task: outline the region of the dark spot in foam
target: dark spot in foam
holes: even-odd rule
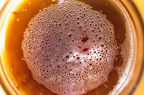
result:
[[[77,47],[80,49],[83,47],[79,46]]]
[[[88,41],[89,38],[86,36],[84,38],[83,37],[81,41],[85,43],[87,41]]]
[[[101,38],[103,37],[99,37],[99,40],[103,39]]]
[[[68,37],[71,37],[72,35],[73,34],[68,34]]]
[[[77,57],[78,61],[80,58],[81,57]]]
[[[85,48],[81,51],[84,52],[88,51],[89,48]]]
[[[101,47],[104,47],[104,45],[101,45]]]
[[[68,54],[66,57],[67,58],[69,58]]]
[[[60,68],[59,64],[57,67],[58,68]]]

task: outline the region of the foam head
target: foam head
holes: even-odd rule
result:
[[[29,22],[28,27],[24,33],[24,38],[22,44],[23,55],[29,69],[31,70],[33,78],[39,83],[43,85],[51,91],[60,95],[78,95],[86,93],[89,91],[94,89],[108,80],[108,76],[113,68],[113,62],[116,55],[116,49],[117,45],[115,39],[114,30],[113,26],[106,18],[106,16],[97,11],[92,10],[90,6],[86,4],[79,1],[70,0],[66,1],[59,5],[52,5],[49,7],[44,9],[40,12]]]

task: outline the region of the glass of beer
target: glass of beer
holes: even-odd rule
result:
[[[141,78],[144,67],[144,27],[141,15],[137,9],[133,1],[111,0],[15,0],[11,1],[6,1],[0,12],[0,84],[5,94],[12,95],[116,95],[120,94],[125,95],[131,95],[134,93]]]

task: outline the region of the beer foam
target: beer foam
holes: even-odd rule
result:
[[[29,69],[31,70],[33,78],[40,84],[44,85],[48,89],[57,94],[62,95],[77,95],[84,94],[96,88],[108,80],[108,76],[111,71],[114,67],[114,61],[116,54],[117,45],[114,33],[114,28],[112,24],[106,19],[106,16],[97,11],[92,10],[92,8],[88,5],[79,1],[70,0],[66,1],[59,5],[52,5],[49,7],[44,9],[35,16],[29,23],[27,28],[24,33],[24,38],[22,44],[23,55]]]

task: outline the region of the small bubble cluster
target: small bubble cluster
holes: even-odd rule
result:
[[[113,25],[106,19],[106,16],[97,11],[92,10],[91,6],[79,1],[69,0],[60,4],[56,4],[44,9],[37,14],[29,23],[27,28],[24,33],[24,38],[22,42],[22,47],[24,58],[26,62],[29,69],[31,70],[33,78],[39,83],[43,85],[48,89],[57,94],[62,95],[78,95],[86,93],[89,91],[94,89],[108,80],[108,76],[113,68],[113,64],[116,54],[117,44],[115,38]]]

